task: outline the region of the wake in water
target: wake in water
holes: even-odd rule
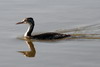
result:
[[[75,38],[80,39],[78,38],[83,39],[100,39],[100,23],[96,24],[95,24],[82,27],[75,28],[71,29],[57,30],[54,32],[60,33],[64,33],[71,34],[73,36],[71,37],[72,39]]]

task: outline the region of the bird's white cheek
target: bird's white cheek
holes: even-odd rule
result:
[[[27,22],[24,22],[24,24],[27,24]]]

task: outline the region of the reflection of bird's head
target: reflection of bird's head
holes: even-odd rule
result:
[[[35,57],[35,52],[31,51],[18,51],[18,52],[23,54],[24,56],[29,57]]]

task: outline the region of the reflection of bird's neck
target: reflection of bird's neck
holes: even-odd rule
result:
[[[32,42],[27,42],[26,40],[26,44],[27,43],[29,48],[30,48],[31,51],[35,52],[35,48]]]
[[[30,24],[29,23],[30,27],[29,26],[25,34],[23,35],[26,36],[31,36],[32,30],[33,32],[34,24]]]

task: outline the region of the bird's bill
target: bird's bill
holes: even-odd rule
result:
[[[25,22],[17,22],[19,23],[15,23],[18,24],[23,24]]]

